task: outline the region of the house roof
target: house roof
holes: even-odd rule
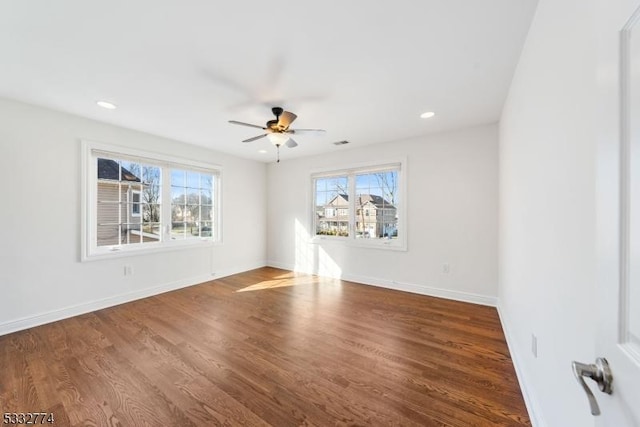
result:
[[[389,202],[382,197],[378,195],[366,194],[362,194],[358,196],[359,205],[363,205],[369,203],[373,204],[377,208],[384,208],[382,207],[390,208],[395,207]]]
[[[348,204],[348,195],[346,194],[338,194],[332,199],[327,203],[327,205],[338,206],[342,206]],[[340,202],[342,201],[338,200],[341,199],[345,201],[341,203]]]
[[[120,166],[116,161],[109,159],[98,158],[98,179],[102,179],[120,181],[141,182],[140,178],[125,168]]]
[[[382,197],[378,195],[366,194],[361,194],[356,197],[358,197],[359,205],[361,206],[369,203],[373,204],[377,208],[395,208],[392,203],[389,202]],[[327,205],[331,205],[339,197],[343,199],[348,203],[349,196],[346,194],[339,194],[331,200]]]

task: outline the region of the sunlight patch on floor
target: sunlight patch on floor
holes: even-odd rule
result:
[[[235,292],[244,292],[279,288],[313,284],[317,284],[318,280],[311,277],[302,277],[296,281],[296,273],[290,273],[288,274],[284,274],[276,277],[276,279],[262,281],[251,285],[241,289],[236,290]]]
[[[260,282],[246,287],[235,291],[236,292],[243,292],[260,290],[277,288],[284,287],[293,286],[294,284],[290,280],[269,280]]]

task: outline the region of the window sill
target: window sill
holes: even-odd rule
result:
[[[315,236],[310,238],[309,243],[322,245],[326,244],[337,245],[342,245],[352,247],[383,250],[400,251],[408,251],[405,241],[393,240],[378,240],[356,239],[348,237],[324,236]]]
[[[187,241],[174,241],[162,243],[148,243],[143,247],[136,247],[131,245],[127,246],[121,246],[105,247],[91,253],[83,253],[81,260],[83,262],[120,258],[152,254],[185,249],[192,249],[212,247],[222,245],[222,241],[215,241],[211,239],[194,239]]]

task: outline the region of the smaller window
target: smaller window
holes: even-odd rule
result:
[[[382,165],[372,165],[332,172],[328,171],[312,175],[314,198],[314,208],[316,213],[313,217],[314,241],[321,241],[327,239],[360,246],[372,246],[406,250],[406,223],[403,199],[405,183],[402,174],[404,161]]]
[[[131,216],[134,217],[140,217],[140,191],[131,190]]]

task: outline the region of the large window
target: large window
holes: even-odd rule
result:
[[[402,163],[356,168],[344,171],[331,171],[313,174],[313,224],[315,240],[332,239],[338,241],[354,242],[359,244],[399,248],[405,248],[403,207],[402,202]]]
[[[187,244],[220,241],[219,201],[218,194],[220,171],[215,167],[196,162],[175,161],[171,158],[93,143],[83,142],[84,156],[84,196],[83,259],[141,250],[167,248]]]

